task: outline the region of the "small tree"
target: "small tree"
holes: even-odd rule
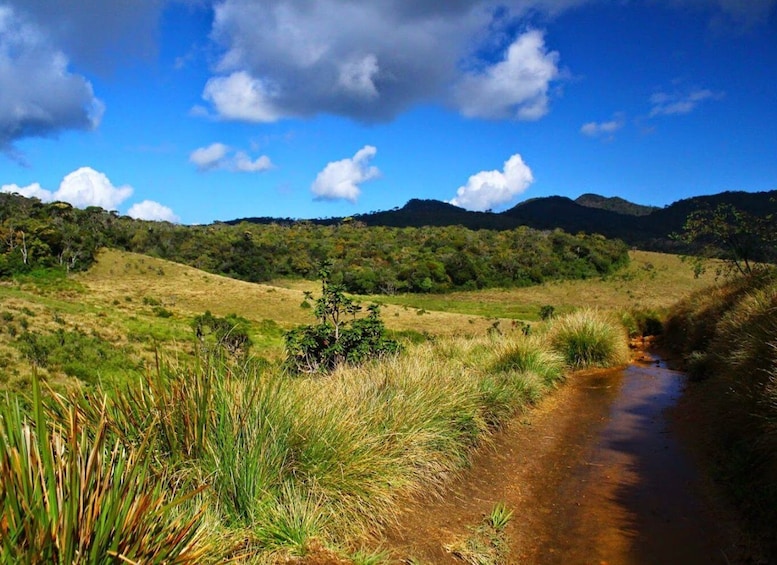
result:
[[[777,261],[777,228],[773,215],[759,217],[740,210],[729,204],[719,204],[716,208],[693,211],[688,217],[685,223],[683,232],[680,236],[681,240],[698,248],[705,257],[720,257],[727,261],[732,269],[743,275],[751,275],[759,269],[759,263],[767,263]],[[697,262],[694,267],[697,276],[703,271],[703,267]]]
[[[385,327],[379,315],[379,307],[376,303],[367,308],[368,312],[367,317],[357,318],[357,314],[363,308],[352,299],[345,295],[343,285],[331,282],[330,264],[325,264],[318,273],[322,283],[322,295],[316,301],[314,310],[318,323],[314,325],[304,325],[291,330],[285,334],[285,340],[287,355],[287,364],[293,371],[311,373],[329,371],[344,363],[358,364],[370,359],[397,352],[401,348],[397,342],[386,337]],[[306,298],[312,299],[312,294],[306,294]]]

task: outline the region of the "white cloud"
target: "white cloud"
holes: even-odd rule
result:
[[[580,132],[585,135],[591,137],[605,137],[609,139],[613,138],[615,133],[625,125],[625,117],[621,112],[614,115],[612,120],[603,122],[588,122],[581,127]]]
[[[16,193],[26,197],[35,197],[44,202],[63,201],[80,208],[85,208],[91,206],[98,206],[107,210],[114,210],[133,194],[133,187],[127,186],[115,187],[105,174],[88,167],[82,167],[65,176],[58,190],[53,192],[45,189],[37,182],[21,188],[15,184],[7,184],[0,187],[0,192],[9,193]],[[131,206],[127,214],[133,218],[159,221],[180,222],[179,218],[171,209],[156,202],[148,200],[144,200]]]
[[[53,192],[45,189],[38,183],[33,183],[26,187],[11,184],[0,187],[0,192],[18,193],[26,197],[35,197],[44,202],[63,201],[80,208],[91,206],[98,206],[108,210],[114,210],[134,192],[130,186],[115,187],[106,175],[88,167],[82,167],[65,176],[60,185],[59,189]]]
[[[505,204],[524,192],[534,181],[532,171],[524,162],[520,154],[515,154],[505,162],[503,171],[483,171],[471,176],[466,185],[458,188],[456,196],[449,203],[469,210],[484,211]]]
[[[725,95],[722,93],[717,93],[708,89],[696,89],[685,92],[675,92],[671,93],[659,92],[655,93],[650,97],[651,109],[648,117],[678,115],[687,114],[693,111],[702,102],[708,100],[716,100],[720,99]]]
[[[127,215],[133,218],[138,219],[154,221],[165,221],[174,223],[178,223],[180,219],[170,208],[154,201],[145,200],[141,202],[133,204],[128,211]]]
[[[274,167],[269,157],[263,155],[253,160],[245,151],[239,151],[233,152],[232,148],[222,143],[214,143],[206,147],[196,149],[190,155],[189,160],[201,171],[208,171],[216,169],[226,170],[234,172],[262,172]]]
[[[83,167],[66,175],[61,183],[59,188],[53,195],[54,199],[68,202],[77,207],[99,206],[107,210],[117,209],[119,205],[132,195],[133,191],[132,187],[125,185],[117,188],[113,185],[106,175],[89,167]]]
[[[272,168],[273,165],[269,157],[263,155],[253,160],[244,152],[240,151],[236,153],[232,164],[235,170],[241,172],[261,172]]]
[[[229,147],[221,143],[214,143],[206,147],[195,149],[190,155],[189,161],[196,165],[199,170],[204,171],[210,170],[217,167],[229,151]]]
[[[12,7],[0,3],[0,150],[13,155],[13,143],[22,138],[52,136],[63,130],[73,129],[92,130],[99,124],[104,108],[101,102],[94,96],[92,85],[82,76],[69,72],[67,57],[48,41],[42,30],[19,15]]]
[[[284,110],[277,108],[272,90],[264,81],[254,78],[244,71],[239,71],[228,76],[216,77],[209,79],[204,89],[203,98],[214,106],[218,117],[222,119],[252,122],[274,122],[285,114]]]
[[[33,183],[25,187],[21,187],[15,184],[7,184],[0,187],[0,192],[5,193],[14,193],[29,198],[37,198],[44,202],[51,202],[53,199],[53,194],[52,192],[42,188],[39,183]]]
[[[548,113],[548,91],[550,83],[559,76],[558,61],[560,55],[556,52],[548,52],[545,46],[543,34],[536,30],[531,30],[518,37],[510,46],[503,61],[497,63],[476,74],[470,74],[464,77],[457,86],[455,95],[456,103],[465,116],[496,119],[505,118],[516,118],[526,120],[536,120]]]
[[[329,163],[317,176],[312,186],[312,191],[317,199],[333,200],[344,199],[355,203],[360,194],[359,185],[377,177],[381,174],[377,168],[369,165],[369,161],[376,155],[377,149],[367,144],[351,158]]]

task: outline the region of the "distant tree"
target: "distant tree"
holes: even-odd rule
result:
[[[713,209],[705,209],[692,212],[686,220],[683,232],[679,237],[684,242],[698,248],[703,257],[719,257],[727,261],[731,269],[743,275],[750,275],[762,269],[765,263],[774,263],[777,258],[777,227],[773,215],[758,217],[738,209],[729,204],[720,204]],[[698,276],[703,269],[697,261],[694,268]]]

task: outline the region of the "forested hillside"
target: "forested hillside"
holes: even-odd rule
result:
[[[413,227],[458,225],[477,230],[511,230],[521,226],[542,230],[560,229],[570,233],[584,232],[622,240],[631,246],[644,250],[693,254],[700,250],[673,237],[682,232],[688,215],[699,210],[713,210],[722,205],[732,207],[756,218],[774,217],[777,212],[777,190],[754,193],[731,191],[679,200],[663,208],[643,206],[615,197],[607,198],[592,194],[584,194],[575,200],[560,196],[553,196],[528,199],[501,213],[468,211],[441,201],[412,199],[404,207],[358,215],[352,218],[369,226]],[[259,224],[275,223],[277,219],[262,217],[227,222],[235,225],[244,221]],[[315,224],[332,225],[340,223],[344,218],[310,220]],[[291,224],[296,220],[284,219],[284,223]]]
[[[0,276],[5,277],[39,268],[82,270],[91,264],[98,249],[104,246],[151,255],[256,283],[280,277],[314,278],[323,261],[332,261],[335,280],[342,281],[349,291],[358,293],[431,292],[478,288],[523,286],[555,279],[577,279],[608,274],[628,261],[627,247],[620,241],[584,234],[571,235],[560,230],[542,231],[521,227],[510,230],[473,230],[460,226],[409,228],[371,227],[346,219],[335,225],[315,225],[309,222],[192,226],[135,220],[93,207],[81,210],[61,202],[47,204],[15,195],[0,194]]]

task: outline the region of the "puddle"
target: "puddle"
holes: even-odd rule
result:
[[[500,500],[515,510],[507,532],[511,545],[510,563],[539,564],[651,565],[656,564],[724,564],[734,562],[732,535],[723,528],[715,506],[706,499],[695,466],[670,425],[666,411],[677,403],[683,388],[683,375],[667,369],[663,362],[646,362],[618,371],[576,375],[555,394],[496,438],[494,448],[478,455],[471,468],[442,500],[412,504],[398,527],[388,533],[388,543],[401,559],[413,558],[424,564],[457,563],[443,547],[463,534]]]

